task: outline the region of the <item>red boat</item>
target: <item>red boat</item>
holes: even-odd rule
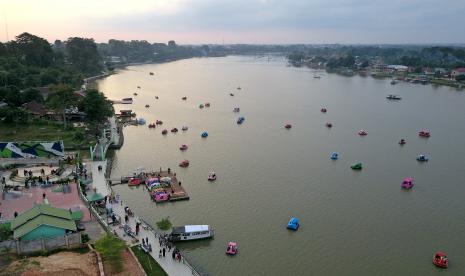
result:
[[[156,126],[156,124],[154,123],[152,123],[147,126],[150,128],[155,128]]]
[[[332,127],[332,123],[328,123],[330,122],[326,123],[326,127],[331,128]]]
[[[433,257],[433,264],[438,267],[443,268],[447,268],[448,266],[448,260],[447,255],[443,252],[439,251],[435,253]]]
[[[164,123],[160,120],[156,120],[156,124],[158,125],[162,125]]]
[[[181,145],[179,149],[182,151],[184,151],[188,149],[188,146],[184,144],[182,145]]]
[[[210,107],[210,103],[205,103],[205,107]]]
[[[426,130],[423,130],[419,131],[418,135],[421,137],[428,138],[430,137],[430,132]]]
[[[180,165],[178,166],[183,167],[188,167],[189,165],[189,161],[188,160],[184,160],[178,164]]]
[[[171,130],[172,133],[177,133],[178,131],[178,129],[176,128],[174,128],[172,129]]]
[[[323,108],[320,110],[322,113],[326,113],[327,111],[327,109],[325,108]]]
[[[292,125],[290,124],[286,124],[284,127],[287,129],[291,129],[292,127]]]
[[[128,183],[128,186],[137,186],[141,184],[142,180],[138,178],[131,178]]]
[[[165,128],[162,132],[162,135],[166,135],[168,132]]]

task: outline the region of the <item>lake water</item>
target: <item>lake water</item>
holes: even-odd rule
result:
[[[215,239],[179,244],[190,259],[212,275],[438,275],[443,272],[462,276],[465,272],[465,121],[465,94],[452,88],[404,83],[390,85],[388,80],[357,76],[349,78],[321,72],[322,77],[318,80],[311,69],[287,67],[284,58],[233,57],[189,59],[163,64],[132,66],[97,83],[109,99],[134,98],[134,105],[115,105],[115,110],[132,109],[149,123],[159,119],[164,122],[163,127],[131,126],[124,128],[125,144],[114,156],[112,179],[127,174],[141,166],[147,169],[172,168],[190,195],[190,201],[154,204],[142,187],[131,189],[124,185],[115,186],[115,190],[123,196],[134,211],[152,224],[168,215],[174,225],[197,224],[210,224],[216,231]],[[447,252],[450,259],[450,269],[442,271],[432,265],[432,255],[439,250]],[[289,232],[285,226],[292,215],[300,218],[301,226],[298,232]],[[225,255],[227,241],[237,241],[239,254],[231,258]],[[189,125],[189,131],[161,136],[162,129]],[[414,177],[415,188],[403,192],[399,185],[404,177]],[[431,130],[431,139],[418,138],[417,132],[423,128]],[[417,163],[416,155],[426,153],[431,159],[426,163]],[[215,171],[219,177],[215,183],[207,182],[209,171]],[[363,171],[351,171],[350,164],[362,161]],[[403,100],[396,102],[385,99],[388,94],[399,94]],[[189,168],[180,168],[176,165],[185,158],[191,161]],[[340,160],[332,161],[328,157],[333,150],[340,154]],[[211,102],[211,108],[198,109],[199,104]],[[356,134],[362,128],[369,134],[363,138]],[[242,126],[235,123],[239,116],[246,117]],[[208,139],[202,139],[199,134],[204,130],[209,132]],[[178,149],[182,143],[190,146],[184,153]],[[290,122],[294,127],[288,131],[282,127]],[[404,137],[408,143],[402,147],[397,144]],[[231,112],[234,107],[240,107],[240,114]],[[326,122],[333,122],[331,130],[325,127]],[[328,108],[327,114],[319,112],[322,107]]]

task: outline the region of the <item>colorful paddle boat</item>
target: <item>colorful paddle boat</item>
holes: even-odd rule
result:
[[[427,130],[422,130],[418,132],[418,135],[421,137],[425,138],[429,138],[430,136],[430,132]]]
[[[358,135],[362,136],[366,136],[367,134],[367,132],[366,131],[362,129],[362,131],[361,129],[358,133]]]
[[[169,194],[168,194],[165,192],[158,192],[160,193],[156,193],[152,195],[152,199],[153,198],[155,202],[165,202],[169,200]]]
[[[208,176],[208,181],[215,181],[217,177],[215,172],[210,172]]]
[[[142,180],[138,178],[131,178],[128,183],[128,186],[139,186],[141,184]]]
[[[414,186],[413,182],[413,178],[404,178],[404,179],[401,184],[401,188],[403,189],[410,190]]]
[[[299,226],[300,226],[299,224],[299,220],[297,218],[293,217],[292,217],[288,223],[287,225],[287,229],[294,230],[294,231],[298,230]]]
[[[283,127],[286,129],[291,129],[292,127],[292,125],[291,124],[287,124]]]
[[[186,144],[182,144],[184,145],[181,145],[179,149],[182,151],[184,151],[188,149],[188,146]]]
[[[241,124],[245,121],[245,117],[239,117],[237,121],[237,124]]]
[[[331,152],[330,159],[333,160],[338,160],[339,156],[338,157],[338,153],[334,152],[332,154]]]
[[[208,136],[208,131],[207,133],[206,131],[202,133],[201,136],[203,138],[209,137]]]
[[[448,268],[448,259],[446,253],[439,251],[435,253],[433,257],[433,264],[438,267],[443,268]]]
[[[427,162],[429,160],[427,156],[422,154],[420,154],[416,159],[418,160],[416,161],[423,162]]]
[[[362,168],[362,163],[356,163],[352,165],[349,167],[353,170],[361,170]]]
[[[186,160],[181,161],[179,164],[180,167],[188,167],[189,166],[189,162],[186,158]]]
[[[229,242],[226,250],[226,254],[229,255],[236,255],[238,250],[237,247],[237,246],[236,242]]]

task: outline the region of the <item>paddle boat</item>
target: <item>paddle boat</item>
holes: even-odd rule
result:
[[[356,163],[352,165],[349,167],[353,170],[361,170],[362,168],[362,163]]]
[[[435,253],[433,257],[433,264],[438,267],[443,268],[448,268],[448,259],[446,253],[439,251]]]
[[[210,103],[205,103],[205,107],[210,107]]]
[[[144,125],[146,123],[145,119],[141,118],[140,118],[136,120],[137,124],[140,125]]]
[[[183,126],[182,129],[182,131],[187,131],[188,129],[188,127],[187,126]]]
[[[386,97],[386,98],[390,100],[401,100],[401,97],[397,95],[393,95],[391,94]]]
[[[179,164],[180,167],[188,167],[189,166],[189,162],[186,158],[186,160],[181,161]]]
[[[165,192],[159,192],[154,194],[153,193],[152,198],[153,198],[155,202],[165,202],[169,200],[169,194]]]
[[[155,128],[156,126],[156,124],[154,123],[152,123],[147,126],[150,128]]]
[[[418,160],[416,161],[423,162],[427,162],[429,160],[427,156],[422,154],[420,154],[416,159]]]
[[[128,186],[137,186],[141,184],[142,182],[142,180],[138,178],[131,178],[128,183]]]
[[[226,254],[229,255],[236,255],[238,250],[237,247],[237,246],[236,242],[229,242],[226,250]]]
[[[406,140],[405,139],[401,139],[399,142],[399,145],[405,145],[406,144]]]
[[[291,129],[292,127],[292,125],[291,124],[287,124],[283,127],[286,129]]]
[[[156,97],[154,98],[158,100],[160,98],[158,96],[154,96]]]
[[[141,87],[139,86],[136,87],[139,89],[141,89]]]
[[[172,128],[171,131],[173,133],[177,133],[178,131],[179,130],[175,127],[176,128]]]
[[[184,145],[181,145],[179,149],[182,151],[184,151],[188,149],[188,146],[186,144],[182,144]]]
[[[202,105],[201,103],[199,106],[200,109],[203,109],[204,107],[203,103]]]
[[[156,120],[156,124],[158,125],[162,125],[164,123],[160,120]]]
[[[148,108],[151,106],[147,104],[146,103],[145,107]]]
[[[161,132],[163,136],[164,135],[165,135],[169,132],[165,129]]]
[[[238,113],[236,112],[240,112],[240,108],[239,107],[235,107],[233,110],[233,112]]]
[[[331,152],[330,159],[333,160],[338,160],[339,156],[338,157],[338,153],[334,152],[332,154]]]
[[[429,138],[430,136],[430,132],[427,130],[422,130],[418,132],[418,135],[421,137],[425,138]]]
[[[146,186],[149,187],[155,183],[159,183],[159,179],[155,177],[153,178],[149,178],[146,180],[145,181]]]
[[[321,108],[321,110],[319,110],[323,113],[326,113],[327,111],[327,109],[325,108]]]
[[[230,96],[234,96],[234,94],[232,93],[230,93]]]
[[[293,217],[292,217],[288,223],[287,225],[287,229],[294,230],[294,231],[298,230],[299,226],[300,226],[299,224],[299,220],[297,218]]]
[[[237,86],[237,90],[241,90],[241,89],[240,85],[238,88]]]
[[[320,79],[321,77],[322,76],[316,75],[314,75],[313,78]]]
[[[187,100],[187,97],[185,96],[181,98],[183,99],[181,100]]]
[[[245,117],[239,117],[237,121],[237,124],[241,124],[245,121]]]
[[[217,177],[215,172],[210,172],[208,176],[208,181],[215,181]]]
[[[389,83],[392,85],[398,84],[397,83],[397,81],[395,80],[393,80]]]
[[[366,136],[367,134],[367,132],[366,131],[362,129],[362,131],[361,129],[358,133],[358,135],[362,136]]]
[[[154,73],[153,72],[149,72],[149,75],[154,75]]]
[[[401,188],[403,189],[410,190],[414,186],[413,182],[413,178],[404,178],[404,179],[401,184]]]
[[[137,93],[133,93],[134,97],[135,96],[139,95]]]
[[[208,132],[204,131],[206,132],[202,132],[201,137],[204,138],[208,137]]]
[[[326,127],[329,128],[333,127],[332,126],[332,123],[328,122],[327,124],[326,122]]]

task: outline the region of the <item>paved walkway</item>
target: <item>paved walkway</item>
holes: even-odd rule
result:
[[[106,182],[105,175],[105,173],[107,165],[107,161],[85,161],[87,169],[87,170],[91,172],[92,184],[93,188],[95,188],[97,192],[104,196],[110,195],[111,191]],[[103,169],[99,171],[97,167],[101,166]]]

